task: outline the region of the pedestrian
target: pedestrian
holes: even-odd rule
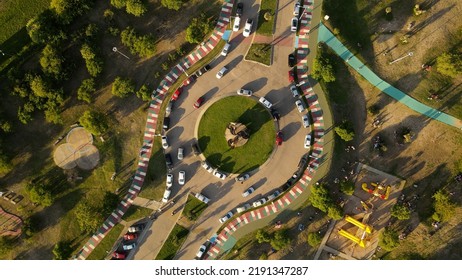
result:
[[[299,212],[298,211],[297,216],[301,216],[301,212]]]

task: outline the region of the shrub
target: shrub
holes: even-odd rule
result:
[[[34,183],[30,182],[26,187],[26,192],[28,195],[31,202],[38,204],[45,207],[53,205],[52,204],[54,199],[48,186],[43,185],[45,184],[38,183]]]
[[[334,129],[336,133],[340,138],[346,142],[348,142],[354,139],[355,134],[352,126],[350,122],[346,121],[345,120],[342,124],[334,128]]]
[[[91,133],[95,135],[99,135],[105,133],[109,127],[108,124],[106,117],[104,114],[96,111],[90,110],[84,112],[84,113],[79,119],[80,124]]]
[[[454,78],[461,74],[462,74],[462,54],[446,53],[444,53],[437,57],[437,71],[441,73],[450,77]]]
[[[391,215],[394,217],[395,217],[400,220],[406,220],[410,219],[411,215],[411,212],[409,208],[402,204],[396,204],[392,207],[391,211]]]
[[[143,85],[136,93],[137,97],[142,99],[144,101],[150,101],[151,99],[151,92],[148,86],[147,85]]]
[[[156,50],[155,39],[152,35],[138,35],[133,28],[128,27],[123,31],[121,33],[121,40],[123,45],[129,48],[130,52],[135,55],[139,55],[141,57],[148,57],[154,55]]]
[[[286,229],[282,229],[284,230],[280,230],[276,231],[271,239],[270,243],[273,248],[277,250],[280,250],[287,247],[290,244],[291,240]]]
[[[327,83],[332,82],[336,80],[335,73],[333,66],[331,62],[328,58],[321,54],[322,55],[318,55],[314,60],[311,74],[313,78],[317,80],[321,80]]]
[[[213,22],[209,19],[207,18],[205,14],[201,14],[199,17],[195,18],[192,19],[186,31],[186,41],[193,44],[196,43],[196,44],[201,43],[204,39],[205,36],[210,33],[213,29]]]
[[[169,9],[178,11],[181,7],[183,3],[183,0],[161,0],[161,5]]]
[[[127,0],[126,7],[126,12],[133,15],[138,17],[141,16],[146,13],[147,9],[146,5],[140,0]]]
[[[340,191],[348,195],[352,195],[354,192],[355,186],[353,181],[348,180],[346,181],[341,181],[340,184]]]
[[[450,201],[450,197],[449,196],[445,191],[441,190],[440,190],[433,195],[434,201],[434,211],[435,211],[432,217],[435,221],[441,222],[445,222],[449,220],[454,215],[456,206],[453,202]]]
[[[112,94],[116,96],[124,98],[135,92],[135,86],[133,82],[133,81],[128,78],[125,78],[117,77],[114,81],[112,85]]]
[[[307,240],[308,244],[312,247],[315,247],[319,245],[320,244],[322,240],[322,236],[317,232],[311,232],[309,233],[308,234]]]
[[[77,97],[78,99],[86,102],[89,103],[93,102],[93,95],[96,91],[95,84],[95,82],[93,78],[89,78],[91,79],[86,79],[82,81],[82,83],[78,89],[77,93]]]
[[[270,237],[269,233],[262,229],[259,229],[256,233],[255,239],[256,237],[257,241],[257,242],[261,244],[261,243],[268,242],[271,240],[271,235]]]
[[[387,251],[391,251],[396,248],[399,244],[399,237],[397,232],[388,227],[380,234],[379,239],[379,244],[383,249]]]

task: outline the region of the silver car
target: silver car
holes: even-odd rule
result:
[[[296,106],[298,111],[301,113],[302,112],[306,109],[305,108],[302,102],[300,101],[302,100],[297,100],[295,103]]]
[[[304,128],[306,128],[310,126],[309,118],[308,115],[302,115],[302,121]]]
[[[255,190],[253,187],[249,187],[249,188],[241,194],[243,195],[241,196],[246,197],[253,193]]]
[[[222,67],[218,73],[216,74],[216,78],[219,79],[221,79],[226,72],[227,72],[228,68],[226,67]]]
[[[225,180],[227,176],[225,175],[227,174],[222,173],[217,170],[216,169],[213,173],[213,175],[222,180]]]
[[[177,156],[178,160],[183,160],[184,156],[184,150],[181,146],[179,149],[178,147],[178,154]]]
[[[300,97],[297,87],[298,86],[292,85],[290,88],[290,90],[294,98],[296,98]]]
[[[248,173],[244,173],[246,174],[243,174],[235,178],[235,181],[238,182],[243,182],[250,178],[250,174]]]
[[[203,161],[201,165],[202,165],[202,166],[207,172],[211,173],[215,170],[205,161]]]
[[[266,108],[271,109],[271,108],[273,105],[273,104],[263,97],[262,96],[259,100],[259,102],[265,106]]]
[[[252,96],[253,92],[251,90],[245,89],[239,89],[238,91],[237,89],[237,93],[238,95],[247,96]]]
[[[266,203],[267,199],[266,201],[266,198],[262,198],[258,200],[253,202],[253,207],[257,207],[262,205]]]
[[[197,253],[196,252],[196,257],[199,259],[201,259],[206,250],[206,246],[205,245],[201,245]]]
[[[224,223],[225,222],[233,216],[233,215],[232,211],[229,211],[226,215],[219,219],[220,223]]]
[[[168,140],[167,136],[162,136],[161,139],[163,149],[167,149],[169,147]]]
[[[209,198],[200,193],[196,193],[195,196],[198,199],[206,204],[209,204],[207,203],[211,200]]]
[[[172,187],[174,178],[173,175],[174,174],[169,174],[171,173],[167,174],[166,185],[168,190],[169,189]]]
[[[311,134],[307,134],[304,141],[304,148],[306,149],[310,149],[311,145]]]
[[[239,207],[236,208],[236,212],[239,213],[243,212],[249,209],[250,207],[251,209],[251,205],[248,203],[244,204],[243,206]]]

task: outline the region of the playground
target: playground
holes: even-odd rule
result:
[[[0,207],[0,236],[10,236],[15,237],[21,234],[22,220],[17,216],[4,211],[2,207]]]
[[[406,181],[376,169],[364,164],[359,163],[356,168],[355,187],[354,193],[344,203],[343,207],[346,215],[343,219],[335,222],[331,222],[322,242],[314,259],[371,259],[376,251],[378,243],[378,238],[382,229],[386,226],[390,217],[390,211],[392,206],[397,202]]]

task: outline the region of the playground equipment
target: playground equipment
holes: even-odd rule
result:
[[[373,229],[370,226],[358,221],[350,216],[346,215],[345,217],[345,221],[352,224],[357,227],[363,231],[360,238],[342,229],[338,230],[339,235],[345,237],[359,245],[360,247],[365,248],[366,246],[365,239],[366,241],[366,236],[367,234],[371,234]]]
[[[391,186],[390,185],[386,186],[384,186],[378,183],[370,183],[370,186],[368,186],[368,184],[364,182],[363,184],[362,182],[362,189],[367,192],[383,200],[387,200],[389,196],[391,188]]]

